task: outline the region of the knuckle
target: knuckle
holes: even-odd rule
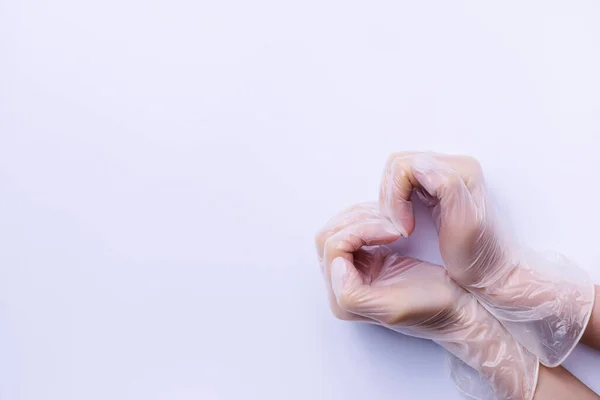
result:
[[[346,291],[344,291],[338,295],[337,302],[342,310],[350,310],[354,309],[355,304],[355,300],[353,294]]]
[[[471,156],[464,156],[464,162],[466,166],[468,172],[471,177],[475,178],[479,178],[483,176],[483,173],[481,165],[477,159]]]
[[[410,164],[410,153],[394,153],[389,156],[386,164],[388,172],[392,172],[396,174],[406,175],[408,168]]]
[[[314,242],[317,249],[322,249],[326,240],[326,232],[322,230],[320,230],[315,234],[314,238]]]
[[[396,152],[394,152],[389,155],[386,160],[386,166],[391,166],[394,162],[395,159],[402,156],[402,153]]]
[[[406,318],[402,313],[385,313],[380,319],[382,324],[392,327],[392,326],[396,326],[402,324]]]
[[[330,304],[330,309],[332,314],[336,319],[346,321],[350,321],[354,319],[350,313],[341,308],[340,307],[335,300],[336,299],[333,299]]]
[[[472,167],[479,167],[480,165],[479,161],[474,157],[473,156],[465,155],[461,157],[464,163]]]
[[[327,255],[335,253],[337,249],[338,245],[336,239],[335,241],[333,237],[329,237],[325,242],[323,246],[324,250],[324,257],[328,256]]]
[[[443,195],[448,195],[455,192],[459,191],[464,184],[463,180],[458,173],[448,173],[444,178],[442,188],[441,188]]]
[[[460,176],[456,173],[452,173],[448,174],[445,180],[445,186],[449,187],[450,188],[456,188],[460,187],[463,183],[463,182]]]

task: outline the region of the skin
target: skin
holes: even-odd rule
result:
[[[569,400],[573,399],[584,400],[598,400],[600,397],[575,377],[562,367],[550,368],[540,366],[538,381],[538,385],[535,393],[534,400]]]
[[[435,314],[442,310],[452,309],[452,302],[446,299],[453,297],[441,296],[449,281],[439,280],[436,273],[427,279],[435,278],[431,281],[405,285],[397,286],[392,269],[385,274],[386,278],[382,280],[383,276],[379,276],[383,270],[379,267],[365,264],[374,260],[370,254],[371,250],[358,250],[364,244],[390,242],[398,238],[400,234],[392,229],[379,235],[376,240],[359,241],[353,245],[342,240],[328,240],[340,235],[341,231],[363,221],[374,221],[380,218],[377,208],[369,204],[359,204],[341,213],[327,224],[316,236],[317,251],[325,279],[331,284],[331,264],[334,258],[341,257],[354,262],[359,270],[372,285],[388,288],[396,293],[392,299],[397,300],[399,294],[408,294],[412,289],[424,286],[429,287],[433,284],[439,284],[439,289],[432,291],[439,296],[432,297],[415,296],[422,299],[426,298],[431,301],[425,303],[421,301],[414,303],[410,301],[417,293],[401,298],[399,302],[382,300],[388,305],[387,309],[392,312],[386,325],[409,323],[409,325],[430,315]],[[552,368],[540,366],[539,375],[534,400],[569,400],[574,398],[582,400],[598,400],[600,397],[562,367]],[[595,305],[587,328],[581,341],[592,347],[600,349],[600,307]],[[332,296],[330,305],[334,314],[341,319],[375,323],[379,322],[367,316],[357,315],[340,307],[329,283],[328,286]],[[372,226],[368,224],[359,230],[353,232],[351,236],[356,239],[363,235],[372,236],[374,231]],[[600,286],[596,286],[596,305],[600,302]],[[376,276],[369,273],[374,269],[380,272]],[[437,272],[441,272],[442,268],[436,268]],[[433,266],[421,265],[421,268]]]
[[[409,152],[393,154],[388,161],[382,181],[380,196],[380,206],[392,214],[388,215],[395,218],[398,229],[408,236],[414,230],[415,224],[410,198],[413,191],[417,191],[423,202],[431,207],[439,205],[442,209],[450,207],[455,198],[452,191],[457,182],[450,180],[445,184],[451,189],[449,193],[437,193],[437,198],[424,191],[420,181],[412,169],[410,159],[418,153]],[[600,399],[600,397],[562,367],[552,368],[540,366],[538,385],[536,391],[535,400]],[[471,248],[461,249],[461,243],[475,243],[469,239],[470,226],[474,226],[469,213],[449,212],[436,221],[438,225],[443,222],[448,229],[440,231],[440,245],[446,264],[466,265],[469,260],[480,258],[468,253]],[[482,208],[479,199],[481,194],[478,190],[483,183],[483,175],[477,161],[469,157],[437,154],[435,157],[453,169],[457,173],[448,175],[462,181],[466,189],[463,193],[471,193],[472,203],[465,201],[458,203],[465,207]],[[516,282],[536,282],[540,278],[532,275],[531,271],[524,269],[516,269],[517,279],[514,272],[509,279],[505,279],[500,291],[491,291],[490,295],[501,304],[510,305],[512,300],[518,297],[519,303],[513,306],[534,306],[538,303],[543,303],[552,293],[539,291],[536,296],[518,296],[523,290]],[[600,350],[600,285],[595,287],[595,304],[587,327],[580,342]],[[462,275],[460,269],[456,269],[453,277],[464,284],[473,283],[468,279],[488,279],[490,271]],[[502,265],[501,260],[486,258],[489,265]],[[484,242],[496,242],[495,238],[478,235],[485,238]],[[446,197],[452,200],[444,205],[439,203]],[[502,257],[503,252],[492,252],[495,257]],[[482,230],[486,234],[493,234],[493,230]],[[460,259],[463,254],[469,255],[466,259]]]
[[[572,399],[589,400],[595,400],[600,399],[600,396],[595,393],[575,377],[562,367],[552,368],[541,366],[539,373],[538,384],[534,400],[568,400]],[[600,350],[600,285],[595,285],[595,301],[590,320],[580,342],[594,348]]]
[[[376,205],[366,203],[353,206],[332,219],[316,235],[316,249],[328,290],[331,310],[336,317],[344,320],[376,323],[407,335],[431,339],[475,369],[488,381],[500,398],[518,400],[531,398],[537,366],[537,359],[523,348],[504,328],[501,324],[478,303],[475,298],[451,280],[443,267],[400,255],[381,245],[392,243],[401,235],[388,220],[381,216]]]
[[[559,366],[580,338],[594,301],[592,287],[581,273],[565,257],[534,252],[517,246],[504,231],[492,204],[486,199],[483,173],[477,161],[471,157],[426,153],[394,153],[387,162],[380,189],[380,209],[404,235],[410,235],[415,226],[412,204],[413,193],[417,195],[430,209],[438,231],[440,252],[447,270],[454,281],[475,295],[498,318],[504,321],[508,330],[548,367]],[[596,344],[600,335],[588,335],[583,339]]]
[[[377,245],[389,243],[394,237],[410,235],[414,229],[414,218],[412,214],[412,205],[409,200],[411,192],[415,189],[427,205],[435,206],[439,200],[428,195],[423,189],[406,161],[415,153],[402,153],[392,156],[396,161],[396,167],[402,171],[391,180],[387,170],[383,180],[394,184],[395,196],[388,196],[389,185],[382,185],[380,204],[383,208],[390,199],[396,199],[391,208],[396,214],[396,233],[392,227],[383,235],[370,242],[356,243],[357,248],[345,251],[339,244],[328,240],[343,228],[365,218],[373,218],[378,211],[376,207],[361,205],[349,210],[332,220],[316,237],[317,250],[323,273],[327,282],[330,293],[330,306],[334,315],[340,319],[376,323],[382,323],[377,316],[365,314],[349,306],[352,302],[342,301],[334,295],[331,286],[331,263],[337,257],[342,257],[348,262],[359,262],[361,245]],[[540,365],[537,388],[534,396],[534,400],[568,400],[572,399],[591,400],[598,400],[600,397],[565,369],[561,367],[549,368]],[[441,155],[436,155],[439,159],[451,165],[467,188],[471,193],[477,194],[478,182],[482,181],[482,174],[477,162],[472,158]],[[425,315],[430,314],[432,309],[444,309],[444,304],[432,303],[423,308],[423,304],[410,304],[411,296],[407,296],[390,309],[395,311],[400,310],[394,317],[393,323],[403,323],[415,318],[420,319]],[[581,342],[600,350],[600,286],[596,286],[595,303],[589,323],[582,337]],[[457,246],[448,239],[450,245],[446,252],[450,259],[457,261],[461,257],[454,257]],[[469,221],[463,214],[458,221],[446,221],[445,225],[453,227]],[[385,286],[397,293],[406,293],[413,285],[395,288],[386,284]],[[461,237],[458,243],[473,242]],[[352,237],[356,239],[361,235],[355,232]],[[384,301],[380,304],[392,305],[392,302]],[[529,281],[532,277],[525,277],[523,281]],[[469,232],[469,229],[461,229],[460,232]],[[358,270],[362,274],[368,270]],[[529,302],[537,299],[529,297]],[[487,272],[480,275],[486,278]],[[456,240],[454,233],[451,237]]]
[[[593,348],[600,350],[600,285],[595,285],[595,301],[590,320],[582,338],[581,342]]]

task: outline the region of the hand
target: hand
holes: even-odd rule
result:
[[[380,206],[383,214],[390,217],[396,227],[405,235],[411,235],[415,225],[411,200],[413,191],[430,207],[439,233],[440,250],[450,276],[458,283],[476,296],[508,328],[510,332],[546,365],[553,366],[560,364],[579,340],[590,314],[593,297],[593,287],[583,272],[574,267],[563,257],[550,258],[516,247],[503,233],[486,196],[482,171],[477,161],[469,157],[444,155],[429,153],[398,153],[390,156],[383,176],[380,193]]]
[[[465,292],[452,283],[443,268],[418,260],[393,254],[387,247],[375,245],[389,244],[397,240],[401,235],[389,221],[382,217],[375,203],[363,203],[355,206],[332,219],[317,235],[316,239],[318,252],[322,267],[327,266],[323,271],[329,284],[330,306],[334,315],[343,320],[374,321],[389,326],[407,323],[408,321],[421,322],[442,313],[448,313],[453,308],[458,294]],[[369,290],[370,295],[369,302],[357,300],[365,295],[364,290]],[[379,308],[382,312],[375,315],[367,311]],[[389,310],[388,314],[382,314],[383,310]],[[362,248],[363,244],[371,247]]]
[[[377,205],[368,203],[355,206],[333,218],[316,236],[317,251],[330,295],[330,307],[337,317],[346,320],[359,320],[379,324],[408,335],[423,338],[432,339],[462,361],[453,360],[453,376],[457,384],[463,391],[479,398],[530,399],[534,394],[538,360],[514,340],[496,319],[477,303],[476,299],[452,281],[443,267],[393,253],[386,245],[398,239],[400,234],[389,221],[380,214]],[[490,385],[487,389],[481,385]]]

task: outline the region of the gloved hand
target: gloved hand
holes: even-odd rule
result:
[[[481,399],[532,399],[535,390],[538,368],[538,359],[516,342],[497,320],[482,307],[473,296],[452,281],[443,267],[393,253],[386,245],[398,239],[401,235],[388,219],[382,217],[376,203],[358,204],[334,218],[316,235],[317,250],[329,292],[332,312],[339,318],[346,320],[357,320],[379,324],[407,335],[434,340],[461,361],[451,357],[452,375],[460,390],[473,397]]]
[[[514,337],[548,366],[558,366],[577,344],[586,327],[593,306],[594,288],[586,274],[562,256],[543,255],[515,246],[503,232],[486,196],[482,171],[477,161],[470,157],[442,155],[431,153],[396,153],[389,158],[382,180],[380,195],[380,207],[383,214],[391,218],[396,228],[406,236],[410,235],[415,225],[411,200],[413,191],[430,207],[438,230],[441,254],[450,276],[460,285],[474,294],[485,307],[504,324]]]

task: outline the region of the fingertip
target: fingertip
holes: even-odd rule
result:
[[[410,178],[403,160],[396,158],[390,160],[389,164],[380,195],[380,206],[382,215],[390,219],[396,228],[401,232],[402,236],[408,237],[413,232],[415,224],[414,219],[413,206],[410,198],[413,189]]]
[[[459,189],[466,188],[462,179],[458,173],[445,163],[431,156],[425,155],[417,155],[411,161],[411,166],[414,177],[425,191],[431,196],[439,198],[443,196],[446,191],[453,189]]]
[[[402,236],[407,237],[414,231],[415,225],[413,206],[411,202],[400,199],[392,202],[386,206],[387,210],[387,216],[396,229]]]
[[[428,179],[433,172],[440,169],[444,165],[432,157],[427,155],[419,155],[412,158],[411,163],[411,167],[416,179],[423,185],[422,178]]]
[[[339,300],[341,297],[344,290],[348,275],[347,262],[343,257],[337,257],[332,261],[331,268],[331,281],[332,289],[336,298]]]

